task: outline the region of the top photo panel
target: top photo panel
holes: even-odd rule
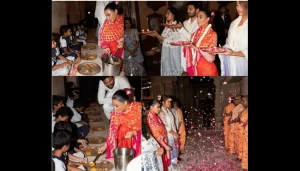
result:
[[[128,1],[117,2],[111,1],[52,1],[52,76],[59,76],[248,76],[248,1],[182,1]]]
[[[151,76],[248,76],[248,1],[194,1],[190,2],[186,1],[181,2],[175,1],[133,1],[129,2],[123,2],[124,23],[125,27],[124,36],[124,49],[125,71],[126,75],[135,74],[139,74]]]
[[[121,2],[103,1],[69,1],[65,2],[61,1],[52,1],[52,76],[125,76],[124,49],[123,50],[124,40],[124,24],[123,5]]]

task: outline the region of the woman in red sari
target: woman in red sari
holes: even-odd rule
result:
[[[107,17],[99,31],[99,46],[108,53],[121,58],[123,59],[123,51],[124,31],[124,16],[119,14],[118,13],[118,6],[113,2],[108,4],[107,4],[104,10],[105,16]],[[105,56],[108,54],[104,54],[101,56]]]
[[[141,111],[142,107],[140,102],[132,101],[133,97],[133,91],[129,89],[120,90],[116,91],[112,97],[112,103],[116,108],[111,112],[111,117],[109,130],[105,145],[104,145],[98,149],[98,153],[103,153],[106,149],[106,158],[113,158],[113,150],[116,148],[129,148],[135,150],[135,157],[139,155],[141,151],[141,115],[142,115]]]
[[[218,72],[216,66],[213,61],[215,60],[215,56],[216,55],[201,51],[199,47],[216,47],[217,43],[217,35],[215,31],[210,27],[212,26],[209,22],[211,18],[211,14],[209,11],[205,10],[200,10],[197,15],[197,21],[199,26],[198,30],[191,35],[191,42],[194,43],[190,45],[186,45],[183,50],[186,60],[187,72],[189,76],[218,76]]]
[[[149,104],[148,103],[149,111],[149,112],[147,116],[147,123],[150,129],[150,131],[153,137],[154,137],[161,147],[165,149],[166,153],[162,155],[162,156],[164,171],[168,171],[168,167],[169,167],[171,163],[171,159],[170,152],[171,148],[172,147],[168,146],[167,132],[165,128],[165,126],[160,119],[157,114],[159,113],[160,109],[160,105],[158,101],[156,100],[151,100]]]

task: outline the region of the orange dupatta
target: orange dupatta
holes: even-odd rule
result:
[[[114,157],[112,151],[119,146],[117,144],[117,138],[119,145],[123,141],[127,141],[127,140],[122,138],[118,138],[118,132],[123,125],[124,125],[130,129],[127,131],[137,131],[137,135],[131,138],[134,138],[128,140],[134,144],[131,145],[135,151],[136,156],[140,153],[141,135],[141,112],[142,106],[140,102],[135,102],[135,101],[130,103],[128,109],[124,112],[120,114],[116,112],[115,111],[111,112],[111,116],[110,127],[108,132],[108,136],[106,140],[107,145],[107,149],[106,158],[110,158]]]
[[[105,19],[103,26],[100,28],[99,33],[100,38],[99,40],[99,44],[103,50],[104,49],[109,48],[112,55],[122,58],[123,58],[123,51],[124,31],[124,17],[123,15],[119,15],[119,17],[113,22],[111,22],[107,19]],[[105,54],[101,55],[104,56],[104,55]]]

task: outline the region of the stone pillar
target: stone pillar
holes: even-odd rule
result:
[[[224,79],[224,77],[214,77],[215,92],[215,127],[216,129],[220,129],[221,126],[222,128],[223,116],[223,107],[222,103],[223,99],[222,86]]]

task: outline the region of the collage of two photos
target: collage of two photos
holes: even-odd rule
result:
[[[52,133],[52,170],[93,171],[184,171],[207,170],[243,171],[248,170],[248,1],[105,1],[52,1]]]

